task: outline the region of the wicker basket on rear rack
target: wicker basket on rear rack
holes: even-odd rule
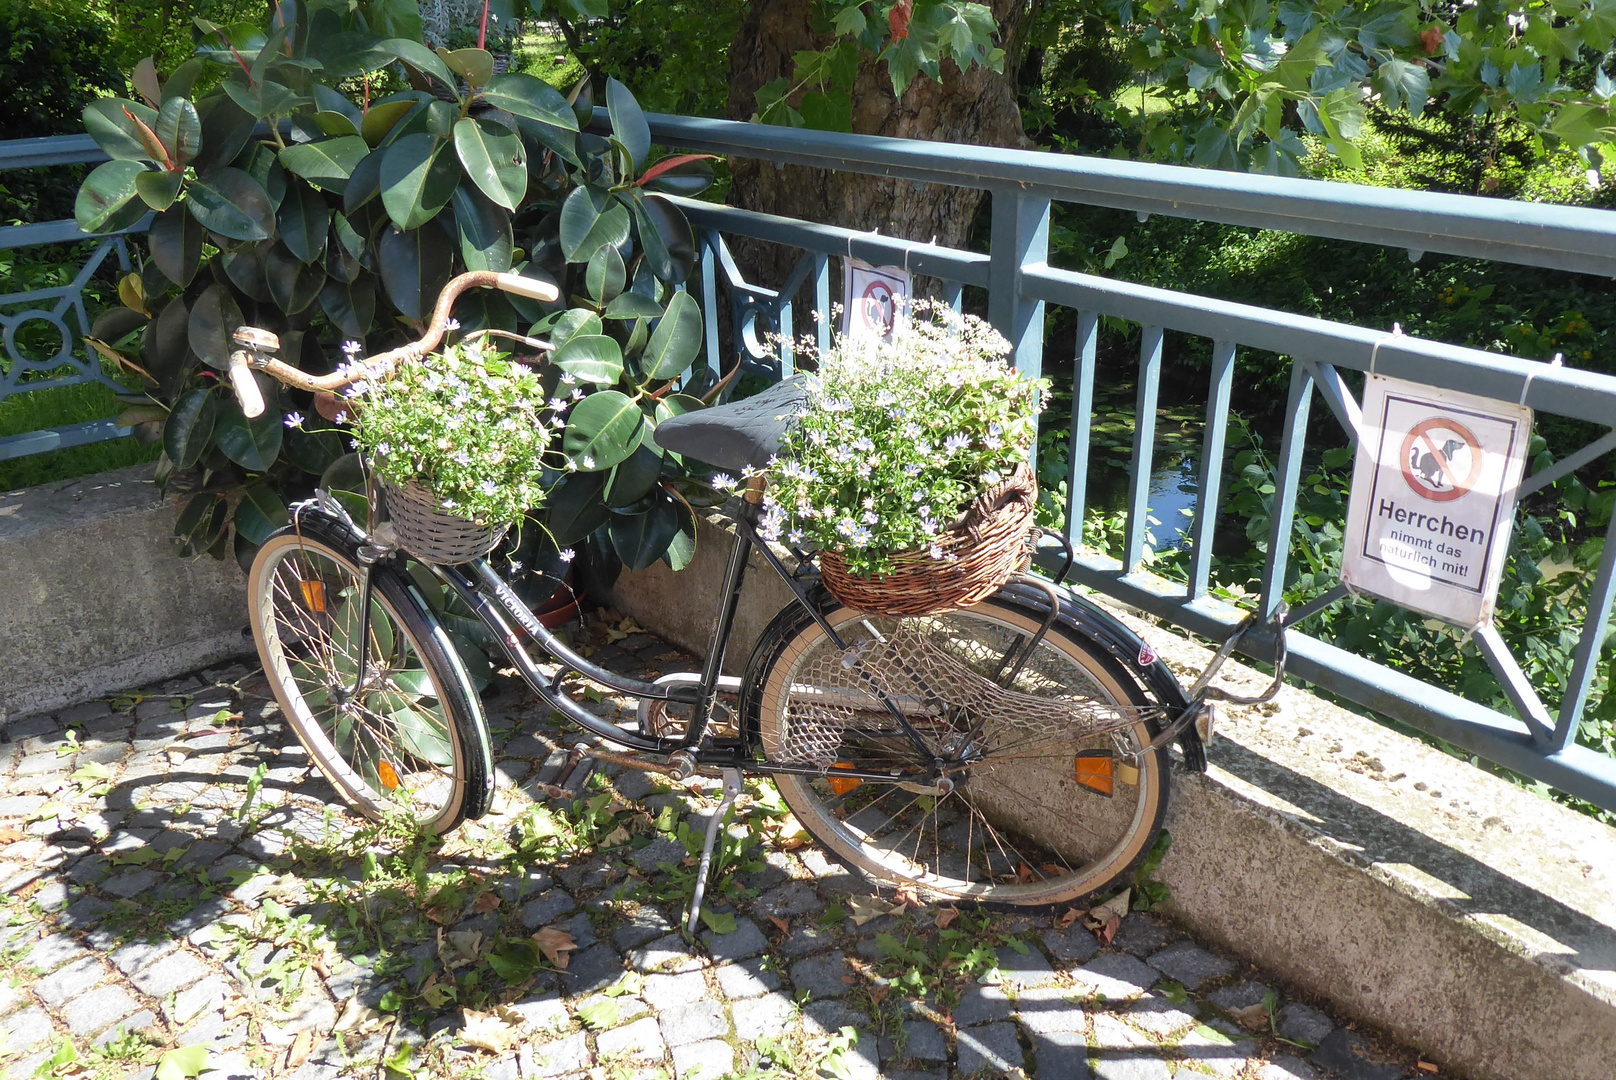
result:
[[[432,491],[414,480],[400,488],[378,477],[378,485],[384,496],[390,519],[400,543],[409,553],[424,562],[440,565],[456,565],[472,561],[488,553],[498,544],[506,527],[481,524],[446,511]]]
[[[923,615],[970,606],[988,597],[1029,564],[1031,531],[1036,499],[1036,484],[1030,467],[1023,462],[1009,478],[983,491],[954,524],[940,533],[936,541],[944,556],[935,560],[928,551],[905,552],[893,557],[894,571],[883,577],[861,577],[849,574],[845,561],[834,550],[821,551],[819,558],[822,581],[829,592],[845,606],[878,615],[901,616]]]

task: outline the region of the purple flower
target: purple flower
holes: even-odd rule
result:
[[[570,563],[574,560],[575,556],[574,550],[570,548],[566,548],[561,550],[558,554],[559,559],[565,563]]]
[[[301,428],[304,418],[301,413],[293,411],[285,416],[284,421],[285,426],[289,428]]]

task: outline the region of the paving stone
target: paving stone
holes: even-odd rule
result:
[[[196,985],[177,993],[173,1001],[164,1003],[164,1011],[170,1023],[176,1026],[183,1027],[205,1012],[216,1008],[234,993],[231,983],[222,975],[211,975]]]
[[[762,957],[738,963],[720,965],[715,972],[722,992],[727,999],[737,1000],[757,997],[779,987],[781,980],[779,974],[766,968]]]
[[[1226,1011],[1235,1012],[1255,1006],[1261,1005],[1266,995],[1272,992],[1271,988],[1261,983],[1248,981],[1219,988],[1208,995],[1207,1000]]]
[[[22,1053],[44,1044],[52,1037],[54,1029],[49,1017],[38,1007],[31,1006],[0,1020],[0,1031],[5,1035],[0,1044],[7,1053]]]
[[[521,915],[523,925],[528,931],[533,931],[552,922],[577,908],[577,902],[571,894],[561,888],[553,888],[524,905]]]
[[[650,778],[649,774],[643,770],[626,770],[613,780],[613,785],[621,796],[627,801],[637,801],[658,790],[658,784]]]
[[[71,899],[68,886],[65,882],[57,881],[52,881],[43,886],[34,893],[30,900],[42,910],[48,912],[54,912],[66,906]]]
[[[172,941],[154,943],[135,942],[120,948],[111,954],[109,958],[114,966],[126,976],[131,976],[176,949],[178,944]]]
[[[665,914],[654,908],[642,906],[629,920],[612,931],[612,941],[619,949],[630,950],[673,932],[674,927]]]
[[[654,974],[646,977],[641,995],[658,1011],[699,1001],[706,996],[707,988],[703,973],[699,971],[691,971],[678,974]]]
[[[798,991],[806,991],[815,999],[833,998],[846,995],[852,987],[842,979],[853,975],[843,952],[837,950],[830,953],[797,961],[790,969],[790,980]]]
[[[821,910],[823,904],[811,886],[805,883],[793,882],[778,887],[759,896],[752,904],[752,911],[765,917],[791,918]]]
[[[861,1030],[866,1029],[871,1025],[869,1016],[840,999],[827,999],[809,1002],[801,1011],[802,1030],[808,1037],[821,1037],[836,1034],[845,1026]]]
[[[1196,990],[1205,982],[1222,977],[1235,969],[1233,964],[1186,940],[1149,956],[1149,963],[1190,990]]]
[[[1081,1002],[1074,998],[1080,991],[1058,985],[1024,989],[1015,997],[1015,1017],[1030,1033],[1053,1032],[1079,1032],[1088,1030],[1087,1015]]]
[[[800,957],[823,951],[835,945],[838,939],[836,932],[831,928],[805,922],[800,925],[794,925],[788,935],[773,947],[774,951],[783,956],[790,957]]]
[[[616,983],[623,975],[622,960],[610,946],[602,943],[574,954],[567,970],[559,974],[562,989],[569,995],[580,995],[603,989]]]
[[[1171,930],[1144,913],[1132,912],[1125,916],[1112,943],[1113,947],[1121,949],[1142,958],[1161,950],[1167,945],[1173,936]]]
[[[603,1028],[616,1028],[636,1020],[650,1012],[650,1008],[645,1001],[637,997],[626,995],[611,997],[602,992],[573,1002],[574,1008],[581,1013],[584,1010],[610,1003],[616,1006],[615,1020],[598,1025]]]
[[[596,1037],[596,1048],[599,1055],[604,1058],[626,1057],[632,1060],[661,1061],[665,1050],[664,1039],[656,1019],[648,1016],[628,1024],[602,1033]]]
[[[1337,1028],[1324,1038],[1309,1057],[1311,1064],[1339,1075],[1344,1080],[1401,1080],[1405,1075],[1404,1069],[1397,1065],[1381,1061],[1361,1035],[1343,1028]]]
[[[1079,986],[1106,1001],[1120,1001],[1136,998],[1149,989],[1159,978],[1155,970],[1128,954],[1112,953],[1097,958],[1084,967],[1073,972],[1074,978]]]
[[[985,1074],[1002,1075],[1012,1069],[1020,1069],[1024,1063],[1015,1024],[1000,1022],[960,1030],[957,1036],[958,1070],[964,1077]]]
[[[155,1028],[158,1022],[157,1014],[149,1009],[143,1009],[104,1031],[94,1039],[92,1045],[101,1046],[131,1032],[142,1031]]]
[[[34,992],[47,1004],[59,1008],[71,999],[83,994],[112,974],[108,967],[92,956],[85,956],[65,966],[33,985]]]
[[[27,953],[25,961],[29,966],[45,972],[51,971],[86,954],[86,950],[70,937],[64,934],[56,933],[41,939]]]
[[[1278,1055],[1255,1072],[1256,1080],[1318,1080],[1319,1073],[1300,1059],[1287,1055]]]
[[[24,1003],[27,996],[27,990],[12,985],[7,981],[0,981],[0,1016],[8,1014]]]
[[[783,994],[767,993],[763,997],[737,1004],[732,1009],[737,1039],[745,1043],[751,1043],[766,1035],[778,1035],[788,1026],[797,1013],[795,1003]]]
[[[1164,1059],[1163,1050],[1109,1015],[1100,1014],[1093,1018],[1094,1033],[1092,1054],[1093,1074],[1099,1080],[1168,1080],[1172,1072]]]
[[[673,1062],[677,1080],[718,1080],[734,1070],[735,1061],[732,1047],[726,1042],[715,1039],[680,1046],[673,1050]]]
[[[1166,998],[1156,994],[1147,994],[1134,1004],[1125,1015],[1128,1020],[1140,1028],[1164,1038],[1172,1037],[1195,1023],[1199,1008],[1190,1000],[1176,1005]]]
[[[681,842],[664,837],[659,837],[646,846],[628,853],[628,860],[645,873],[655,872],[661,863],[668,863],[678,867],[689,853]]]
[[[70,1031],[76,1036],[93,1036],[139,1012],[140,1006],[123,988],[110,984],[91,991],[76,998],[65,1005],[61,1011]]]
[[[953,1011],[953,1020],[957,1026],[962,1027],[1009,1019],[1014,1009],[1007,988],[1000,986],[984,986],[972,983],[962,992],[960,1001]]]
[[[801,860],[805,868],[816,878],[819,889],[833,893],[867,893],[868,886],[844,866],[818,849],[808,849],[801,853]]]
[[[948,1080],[948,1071],[945,1067],[934,1071],[914,1070],[889,1070],[884,1075],[884,1080]]]
[[[1035,948],[1029,948],[1025,954],[1012,947],[1004,946],[996,950],[998,971],[1003,979],[1024,986],[1038,986],[1053,982],[1056,976],[1045,956]]]
[[[880,1058],[884,1062],[889,1060],[946,1063],[948,1059],[947,1043],[942,1031],[934,1024],[923,1021],[905,1021],[901,1026],[902,1040],[884,1036],[880,1040]]]
[[[752,920],[745,918],[738,918],[734,932],[722,935],[711,933],[704,936],[711,955],[718,961],[738,961],[756,956],[768,950],[769,946],[762,932]]]
[[[535,1069],[533,1075],[540,1077],[554,1077],[583,1071],[591,1064],[592,1058],[585,1034],[577,1034],[534,1048]]]
[[[1277,1019],[1278,1034],[1288,1039],[1307,1042],[1312,1046],[1318,1046],[1335,1028],[1335,1022],[1327,1015],[1304,1004],[1292,1002],[1280,1009]]]
[[[522,1000],[508,1007],[518,1013],[529,1027],[539,1031],[559,1031],[568,1028],[571,1022],[566,1008],[558,994],[553,992],[541,996]]]
[[[91,896],[83,896],[76,900],[58,916],[57,923],[59,928],[74,930],[87,930],[98,924],[105,913],[111,910],[113,906],[110,902]]]
[[[1186,1061],[1199,1064],[1217,1076],[1232,1077],[1244,1071],[1251,1057],[1256,1051],[1256,1044],[1248,1038],[1242,1038],[1238,1028],[1223,1021],[1214,1020],[1208,1024],[1198,1026],[1179,1041],[1178,1046]]]
[[[520,1073],[517,1054],[509,1056],[498,1060],[485,1067],[480,1075],[480,1080],[519,1080]]]
[[[1044,945],[1057,960],[1071,962],[1083,963],[1094,957],[1099,950],[1099,944],[1094,934],[1076,923],[1064,929],[1046,929],[1039,936]]]
[[[1058,1080],[1087,1080],[1092,1074],[1089,1065],[1089,1050],[1085,1034],[1073,1031],[1049,1031],[1032,1034],[1032,1041],[1036,1073],[1040,1080],[1051,1078]]]
[[[668,971],[683,971],[700,966],[700,960],[692,954],[682,938],[677,934],[670,934],[632,950],[627,957],[633,969],[643,972]]]
[[[162,879],[162,875],[152,869],[139,869],[112,875],[100,884],[103,891],[122,898],[131,898],[148,890]]]
[[[664,1038],[670,1046],[678,1046],[705,1039],[727,1037],[730,1027],[721,1002],[705,999],[688,1004],[675,1006],[661,1011],[660,1018]]]

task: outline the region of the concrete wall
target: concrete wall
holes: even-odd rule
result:
[[[0,495],[0,725],[6,719],[149,683],[253,651],[247,627],[244,577],[235,561],[178,557],[170,539],[182,497],[159,498],[147,465]]]
[[[1286,688],[1274,703],[1225,713],[1206,777],[1177,774],[1168,824],[1174,840],[1160,876],[1174,889],[1170,912],[1191,930],[1357,1018],[1420,1048],[1449,1073],[1493,1080],[1609,1080],[1616,1075],[1616,831],[1296,688]],[[653,631],[691,650],[705,651],[729,539],[711,517],[703,522],[696,561],[679,575],[660,565],[622,578],[615,591],[615,605]],[[757,559],[727,667],[738,671],[758,633],[791,594]],[[1119,611],[1189,683],[1211,652],[1178,635]],[[1250,689],[1267,682],[1255,671],[1231,664],[1228,682]]]

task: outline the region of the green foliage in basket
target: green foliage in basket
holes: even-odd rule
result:
[[[983,489],[1004,479],[1028,458],[1047,393],[1047,380],[1027,380],[1005,361],[1010,345],[984,321],[920,300],[888,339],[841,340],[819,360],[818,375],[807,376],[808,402],[783,442],[780,460],[768,470],[770,484],[760,531],[767,537],[841,552],[853,574],[878,576],[891,572],[894,554],[928,550],[935,559],[948,557],[935,540]]]
[[[303,0],[270,5],[269,24],[195,22],[196,54],[164,78],[144,61],[131,79],[138,98],[99,98],[83,111],[87,130],[112,160],[93,170],[78,193],[75,216],[89,234],[126,231],[154,213],[136,268],[120,284],[122,303],[97,321],[95,348],[150,380],[122,418],[140,437],[163,444],[158,477],[194,471],[210,488],[185,507],[175,527],[182,550],[244,560],[287,516],[286,503],[355,470],[342,433],[324,425],[287,426],[287,414],[335,416],[336,407],[261,378],[268,410],[249,421],[222,380],[237,326],[259,326],[280,336],[280,359],[316,374],[333,370],[348,339],[372,355],[418,337],[444,283],[463,270],[510,271],[554,280],[565,300],[551,306],[485,289],[464,295],[453,314],[465,328],[552,335],[579,391],[554,438],[577,466],[549,471],[545,526],[562,543],[617,550],[629,565],[687,561],[694,545],[694,519],[672,489],[685,480],[683,463],[657,449],[651,434],[660,419],[703,403],[668,391],[701,352],[701,321],[692,298],[676,290],[695,266],[696,246],[690,223],[668,195],[699,195],[713,178],[703,154],[657,158],[645,117],[625,86],[607,79],[603,95],[612,135],[588,134],[597,99],[586,81],[568,98],[532,75],[501,72],[485,49],[432,50],[419,42],[420,19],[399,20],[381,0]],[[703,392],[706,365],[683,388]]]
[[[513,524],[544,502],[543,471],[553,445],[547,399],[540,377],[522,364],[513,363],[483,340],[453,344],[420,364],[404,365],[393,378],[361,387],[354,402],[356,438],[380,476],[399,488],[414,480],[432,490],[445,510],[483,524]]]

